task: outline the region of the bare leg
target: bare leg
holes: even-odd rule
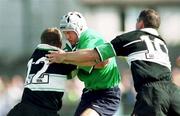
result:
[[[83,116],[100,116],[96,111],[90,108],[88,108],[80,115]]]

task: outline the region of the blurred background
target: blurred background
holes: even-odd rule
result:
[[[134,30],[137,17],[140,11],[147,8],[152,8],[158,11],[161,16],[161,25],[159,31],[162,37],[164,38],[168,45],[170,57],[172,63],[173,79],[176,84],[180,86],[180,31],[179,33],[180,25],[180,0],[0,0],[0,45],[0,116],[5,116],[8,111],[16,104],[20,101],[23,90],[23,85],[26,74],[26,65],[28,60],[36,46],[40,43],[40,36],[43,30],[49,27],[58,27],[60,17],[70,11],[80,11],[85,17],[89,27],[101,33],[108,42],[115,37],[115,36],[124,32]],[[119,84],[122,92],[122,97],[120,106],[116,116],[127,116],[132,112],[135,99],[135,93],[131,76],[131,72],[129,70],[124,58],[119,57],[117,61],[122,77],[122,82]],[[83,83],[76,78],[67,82],[67,89],[63,99],[63,107],[59,114],[62,116],[72,116],[80,99],[81,91],[83,87]]]

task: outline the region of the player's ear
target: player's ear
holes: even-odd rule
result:
[[[144,26],[144,22],[145,21],[141,20],[140,23],[141,28],[142,28],[146,27]]]
[[[136,29],[140,29],[144,28],[144,24],[143,20],[139,20],[136,24]]]

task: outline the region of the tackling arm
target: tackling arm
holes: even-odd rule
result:
[[[99,63],[100,59],[99,61],[99,56],[97,52],[95,51],[97,50],[91,49],[83,49],[85,50],[80,50],[72,52],[64,52],[63,50],[55,51],[50,51],[50,54],[48,54],[45,56],[49,58],[47,59],[51,62],[49,63],[63,63],[72,64],[84,66],[92,66],[98,63]]]
[[[97,64],[101,62],[100,61],[105,61],[104,63],[105,65],[106,60],[111,57],[116,56],[116,54],[111,44],[109,43],[105,43],[107,44],[103,44],[99,46],[94,49],[84,49],[72,52],[64,52],[63,50],[55,51],[51,51],[50,54],[45,55],[47,56],[49,61],[51,62],[49,63],[63,63],[61,62],[67,63],[79,65],[83,65],[86,66],[84,65],[92,66]]]

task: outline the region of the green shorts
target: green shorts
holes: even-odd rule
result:
[[[157,81],[159,82],[154,82],[143,85],[139,91],[138,92],[136,98],[137,101],[136,101],[132,115],[133,116],[180,116],[180,88],[178,87],[170,81]]]

